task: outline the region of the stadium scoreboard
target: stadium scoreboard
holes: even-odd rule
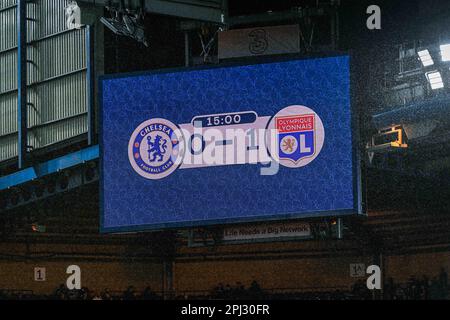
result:
[[[115,232],[268,220],[273,220],[361,213],[360,179],[356,148],[355,123],[351,105],[349,56],[342,55],[311,59],[288,59],[245,65],[232,65],[172,70],[135,74],[102,77],[100,81],[101,109],[101,228],[103,232]]]

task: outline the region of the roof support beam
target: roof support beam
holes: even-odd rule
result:
[[[19,169],[23,169],[26,165],[27,141],[27,65],[27,29],[26,6],[26,0],[18,0],[17,6],[17,21],[18,43],[18,51],[17,53],[18,57],[17,61],[18,63],[17,73],[18,89],[17,117],[18,139],[18,165]]]

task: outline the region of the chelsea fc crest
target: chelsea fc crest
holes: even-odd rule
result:
[[[129,141],[128,150],[128,154],[131,165],[136,172],[143,177],[149,179],[161,179],[171,174],[180,164],[182,160],[182,149],[183,137],[177,126],[168,120],[160,118],[155,118],[143,122],[135,129]]]

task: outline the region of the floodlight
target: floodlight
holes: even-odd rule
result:
[[[440,45],[440,48],[441,58],[443,62],[450,61],[450,44],[442,44],[444,45]]]
[[[439,89],[444,87],[443,81],[441,75],[442,74],[438,71],[433,71],[426,74],[426,75],[432,89],[434,90]]]
[[[428,50],[426,49],[424,50],[418,51],[418,55],[420,60],[421,60],[423,66],[425,67],[430,66],[434,64],[434,62]]]

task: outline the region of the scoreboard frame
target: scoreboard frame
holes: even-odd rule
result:
[[[367,216],[364,185],[364,178],[362,174],[362,163],[361,156],[363,152],[360,142],[360,125],[361,121],[355,105],[355,89],[352,79],[356,78],[350,52],[335,51],[324,54],[312,54],[308,55],[290,54],[274,56],[266,56],[235,59],[214,65],[169,68],[146,71],[103,75],[98,77],[99,125],[99,133],[100,175],[99,179],[100,195],[100,233],[121,233],[185,229],[189,228],[264,222],[305,220],[309,219],[351,216]],[[350,90],[349,94],[351,121],[352,159],[353,189],[353,209],[314,211],[307,212],[279,214],[247,217],[189,221],[139,225],[120,227],[104,227],[104,199],[103,176],[104,168],[102,139],[103,135],[103,81],[128,77],[145,76],[160,74],[197,71],[231,67],[248,66],[262,64],[300,60],[311,60],[323,58],[342,57],[349,58],[349,82]],[[193,118],[198,118],[199,114]]]

